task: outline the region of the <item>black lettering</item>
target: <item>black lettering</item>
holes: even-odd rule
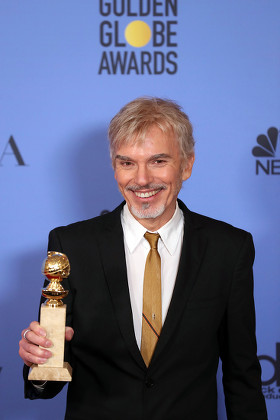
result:
[[[280,399],[280,396],[278,395],[273,394],[272,394],[265,395],[265,398],[268,399]]]
[[[165,15],[168,16],[169,16],[169,8],[172,12],[173,16],[177,16],[177,0],[166,0],[165,7]]]
[[[164,71],[164,62],[165,62],[164,58],[164,54],[161,52],[155,52],[154,55],[154,74],[156,74],[158,75],[163,73]]]
[[[141,53],[141,74],[144,74],[145,72],[145,68],[147,68],[147,70],[148,74],[152,74],[151,68],[150,65],[152,58],[151,53],[147,51]]]
[[[123,57],[120,51],[117,52],[115,58],[114,56],[114,52],[112,51],[110,51],[110,56],[113,73],[113,74],[117,74],[118,68],[120,68],[121,75],[125,73],[126,62],[127,60],[127,51],[124,52]]]
[[[134,3],[130,0],[113,0],[109,1],[99,0],[99,11],[102,16],[109,16],[111,13],[119,17],[126,14],[130,17],[141,16],[148,16],[151,11],[151,1],[153,2],[152,11],[153,16],[157,16],[159,17],[164,16],[163,8],[165,12],[165,16],[178,16],[178,11],[177,0],[165,0],[164,5],[162,1],[156,0],[138,0],[139,10],[136,12],[133,8]]]
[[[106,52],[104,51],[102,55],[100,64],[98,74],[100,74],[104,71],[103,70],[107,72],[107,74],[111,74],[111,73],[107,56]]]
[[[270,162],[268,159],[266,163],[267,164],[266,168],[259,160],[256,160],[256,173],[258,176],[259,172],[259,167],[268,175],[270,172]]]
[[[276,343],[276,362],[277,366],[276,368],[277,374],[277,378],[276,385],[279,386],[280,386],[280,343]]]
[[[123,16],[125,12],[125,7],[124,0],[117,0],[117,1],[115,0],[114,3],[114,14],[117,16]],[[118,2],[121,6],[119,11],[118,12],[117,7]]]
[[[126,44],[119,41],[119,23],[120,22],[116,21],[114,23],[114,32],[115,44],[113,44],[117,47],[125,47]]]
[[[140,0],[139,16],[148,16],[150,12],[150,0],[147,0],[143,2],[143,0]],[[143,4],[144,2],[146,5],[146,9],[144,9]]]
[[[171,26],[173,25],[177,25],[177,21],[167,21],[166,26],[167,30],[166,31],[167,35],[166,36],[166,43],[167,47],[177,47],[177,43],[175,42],[171,42],[171,38],[172,36],[176,36],[177,34],[176,32],[172,32],[171,30]]]
[[[280,175],[280,160],[272,160],[271,163],[271,174],[274,175]],[[278,172],[277,170],[278,168]]]
[[[277,367],[276,361],[271,357],[266,355],[263,355],[258,357],[259,359],[259,361],[265,360],[269,362],[273,365],[274,369],[274,375],[269,379],[265,381],[262,381],[262,385],[265,386],[270,385],[276,381],[277,377],[276,369]]]
[[[128,65],[127,74],[129,74],[132,72],[130,71],[135,71],[137,75],[138,73],[139,75],[139,69],[138,69],[136,57],[134,52],[132,52],[130,58]]]
[[[262,386],[262,392],[263,394],[274,393],[274,388],[269,386],[268,387],[264,386]]]
[[[110,2],[103,2],[103,0],[100,0],[99,4],[99,8],[100,14],[104,16],[108,16],[111,12]],[[106,6],[106,8],[105,10],[103,6]]]
[[[268,386],[275,382],[276,380],[276,385],[280,387],[280,343],[276,343],[276,360],[275,360],[271,357],[266,355],[262,355],[258,357],[260,362],[261,361],[263,360],[267,361],[272,364],[273,368],[274,368],[274,372],[273,376],[269,379],[265,381],[261,381],[263,386]]]
[[[137,16],[137,13],[136,12],[132,12],[131,9],[131,1],[129,0],[127,0],[127,16]]]
[[[164,43],[164,23],[160,21],[154,21],[153,24],[153,46],[156,47],[161,47]]]
[[[163,16],[163,13],[159,11],[158,12],[158,7],[162,7],[162,2],[157,0],[154,0],[153,5],[153,16]]]
[[[167,53],[166,59],[167,63],[171,64],[173,66],[172,68],[166,67],[166,72],[169,74],[175,74],[177,71],[177,65],[176,61],[173,61],[172,58],[173,56],[176,60],[177,58],[177,53],[173,51]]]
[[[267,392],[270,393],[274,393],[275,391],[274,387],[272,387],[268,386],[267,388]]]
[[[26,165],[21,155],[13,136],[10,136],[9,140],[8,141],[0,159],[0,166],[4,166],[2,164],[3,159],[5,155],[14,155],[17,161],[19,167],[20,166],[26,166]],[[10,152],[6,150],[10,147],[12,151],[13,152]]]
[[[107,47],[111,45],[112,43],[112,33],[111,31],[107,32],[105,32],[105,26],[108,26],[111,30],[112,26],[111,22],[107,21],[103,21],[100,25],[100,42],[102,46]]]

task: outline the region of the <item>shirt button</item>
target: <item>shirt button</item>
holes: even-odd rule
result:
[[[148,388],[152,388],[154,385],[154,380],[153,382],[152,378],[148,378],[150,377],[146,378],[145,383],[146,387]]]

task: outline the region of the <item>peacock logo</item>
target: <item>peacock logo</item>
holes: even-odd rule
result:
[[[267,131],[267,135],[261,133],[257,138],[257,146],[253,147],[252,152],[253,156],[262,159],[256,159],[256,175],[263,173],[267,175],[280,175],[280,159],[275,159],[277,156],[277,146],[279,135],[279,130],[275,127],[270,127]]]
[[[277,128],[273,127],[272,127],[267,130],[267,136],[263,134],[262,134],[257,137],[257,141],[258,145],[253,148],[252,153],[255,157],[275,157],[278,139],[279,132]]]

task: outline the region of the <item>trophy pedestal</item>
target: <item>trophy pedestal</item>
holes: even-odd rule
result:
[[[53,345],[49,350],[52,352],[52,356],[42,365],[32,365],[31,368],[32,369],[28,377],[29,380],[58,381],[72,381],[72,369],[70,365],[64,361],[65,332],[66,310],[66,304],[56,307],[52,307],[42,304],[40,314],[40,325],[47,331],[47,338],[52,341]]]
[[[37,365],[32,365],[31,368],[32,369],[28,377],[28,380],[39,381],[57,381],[70,382],[72,379],[72,369],[68,362],[64,362],[63,367],[51,367],[53,368],[44,367]]]

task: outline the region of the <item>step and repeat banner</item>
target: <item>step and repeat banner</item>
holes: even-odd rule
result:
[[[180,197],[192,210],[228,222],[251,232],[256,246],[256,258],[254,266],[258,353],[262,368],[263,391],[266,401],[270,420],[278,420],[280,411],[280,185],[280,51],[279,0],[99,0],[0,0],[0,119],[0,197],[1,202],[0,305],[0,418],[23,420],[64,418],[66,389],[51,401],[31,401],[23,399],[22,364],[17,353],[21,330],[37,317],[42,281],[41,266],[46,254],[48,232],[53,227],[96,216],[115,207],[122,201],[114,179],[108,152],[107,129],[109,121],[124,104],[139,96],[148,95],[173,99],[181,105],[192,121],[196,143],[196,161],[192,177],[184,185]],[[220,373],[219,374],[219,419],[226,419]]]

